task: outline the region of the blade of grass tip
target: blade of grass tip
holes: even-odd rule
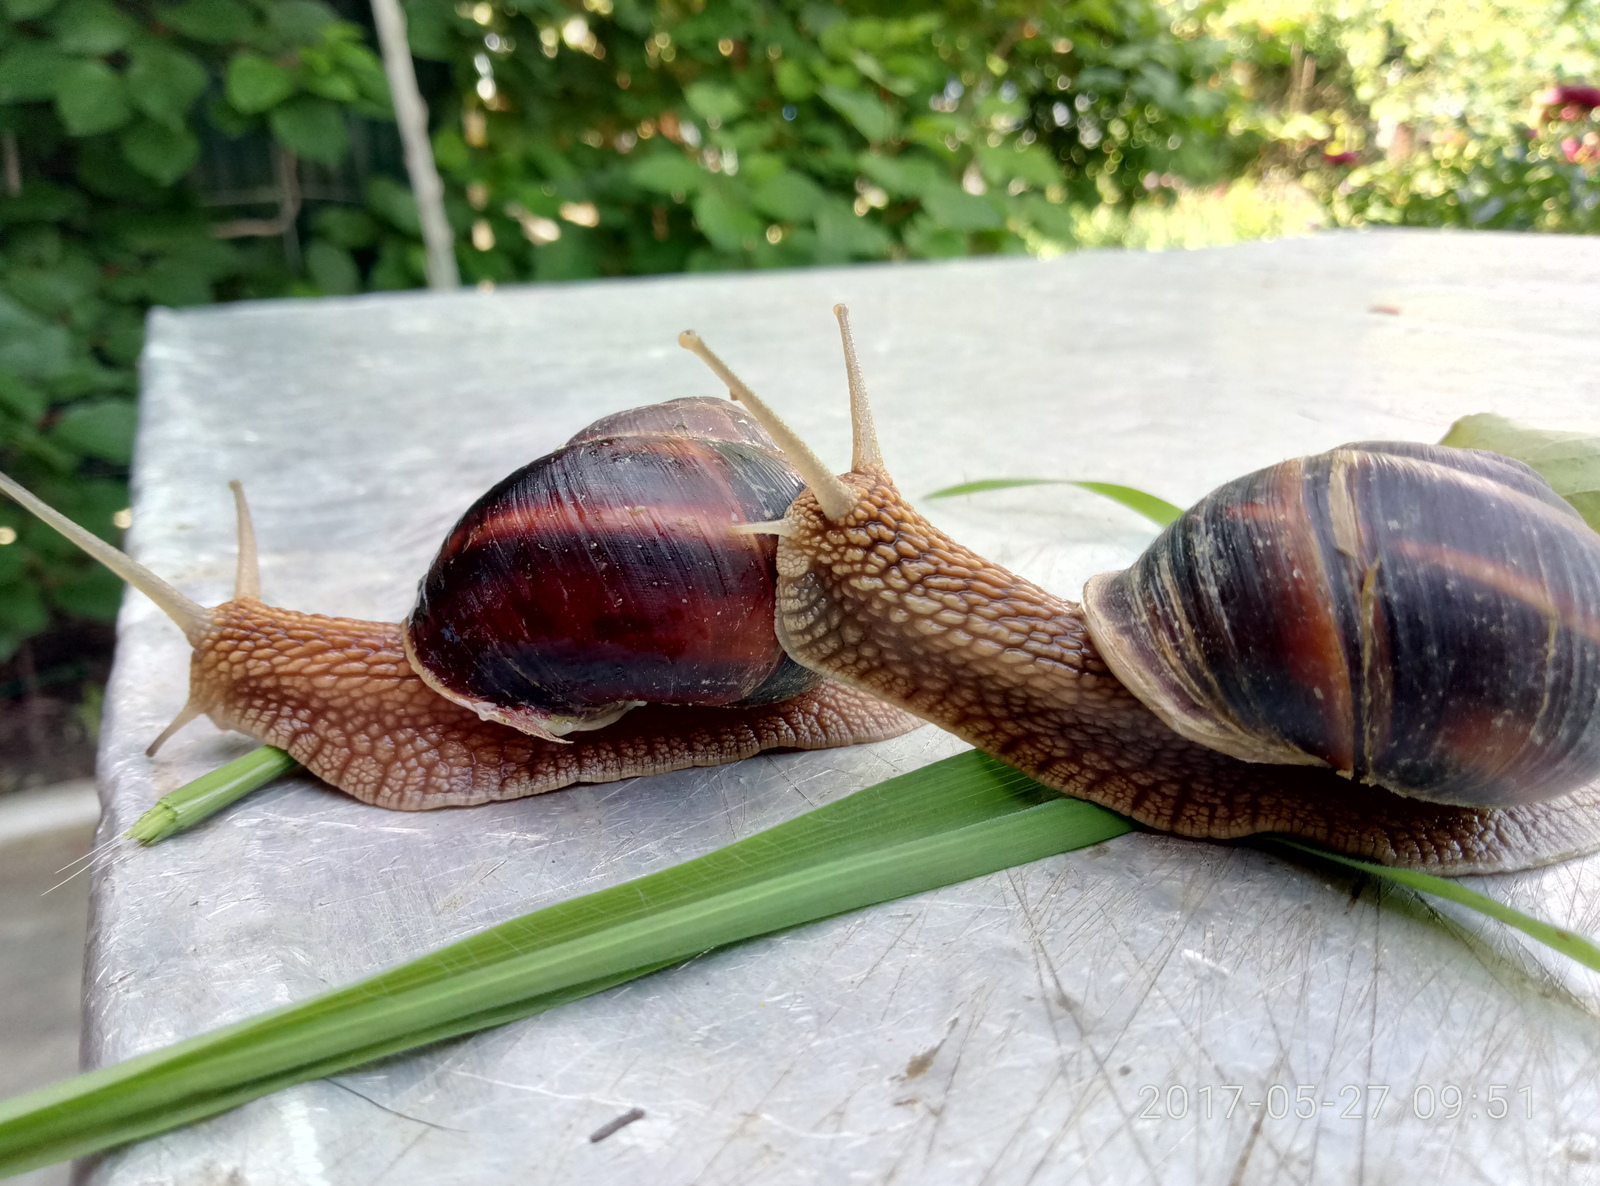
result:
[[[1284,837],[1266,837],[1261,840],[1267,848],[1287,848],[1380,877],[1415,890],[1461,904],[1519,930],[1556,951],[1596,971],[1600,971],[1600,947],[1587,938],[1533,917],[1450,880],[1413,870],[1399,869],[1362,861]]]
[[[550,1007],[555,994],[571,999],[719,946],[1111,838],[1133,829],[1131,822],[1101,808],[1057,795],[983,755],[967,753],[875,786],[696,860],[525,916],[361,983],[42,1090],[0,1106],[0,1174],[94,1151],[214,1113],[283,1086]]]
[[[959,496],[995,490],[1040,485],[1070,485],[1101,495],[1137,512],[1161,526],[1165,526],[1182,515],[1182,509],[1158,497],[1132,487],[1113,483],[1081,480],[1028,478],[981,480],[943,488],[928,495],[929,499]]]
[[[139,817],[125,835],[146,845],[152,845],[193,826],[225,807],[276,778],[297,768],[299,764],[283,750],[269,746],[263,746],[169,793]]]

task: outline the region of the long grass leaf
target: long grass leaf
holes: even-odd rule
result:
[[[1112,483],[1080,480],[1030,478],[1011,478],[1007,479],[986,479],[946,487],[926,495],[930,499],[960,496],[996,490],[1041,485],[1070,485],[1102,495],[1127,507],[1164,526],[1182,515],[1182,509],[1158,497],[1132,487]]]
[[[280,748],[262,746],[227,764],[184,785],[164,796],[136,820],[125,835],[146,845],[153,845],[178,832],[192,827],[240,798],[299,766],[298,762]]]
[[[528,1015],[729,943],[972,877],[1123,834],[1134,826],[1112,812],[1060,796],[982,754],[969,752],[885,782],[690,862],[524,916],[354,985],[41,1090],[0,1106],[0,1175],[88,1153],[208,1116],[293,1083],[331,1074],[385,1055]]]
[[[1600,971],[1600,947],[1587,938],[1526,914],[1453,881],[1417,871],[1390,867],[1366,862],[1283,837],[1265,837],[1257,842],[1268,848],[1286,848],[1358,870],[1428,894],[1461,904],[1523,932],[1560,953],[1592,969]]]

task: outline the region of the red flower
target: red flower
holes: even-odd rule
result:
[[[1321,155],[1325,163],[1338,166],[1354,164],[1359,160],[1360,153],[1356,151],[1331,152],[1325,151]]]
[[[1579,141],[1573,137],[1566,137],[1561,142],[1561,147],[1568,163],[1578,163],[1582,154],[1582,147]]]
[[[1560,108],[1560,118],[1570,121],[1583,118],[1585,114],[1600,105],[1600,87],[1583,84],[1558,84],[1550,87],[1536,96],[1535,103],[1546,109]]]

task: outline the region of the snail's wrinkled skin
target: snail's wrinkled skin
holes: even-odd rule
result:
[[[1157,829],[1191,837],[1225,839],[1275,831],[1372,861],[1457,875],[1531,867],[1558,861],[1600,848],[1600,786],[1592,785],[1548,804],[1495,810],[1424,803],[1343,778],[1328,769],[1247,763],[1188,741],[1166,726],[1113,676],[1088,635],[1080,606],[1045,591],[959,545],[928,524],[881,473],[854,472],[844,477],[857,502],[840,521],[831,521],[808,491],[790,508],[779,542],[779,636],[790,653],[814,669],[905,708],[1069,795],[1099,803]]]
[[[299,613],[243,597],[213,608],[209,628],[195,645],[191,669],[191,702],[223,729],[235,729],[286,751],[319,777],[363,802],[397,810],[422,810],[518,798],[581,783],[596,783],[734,761],[771,749],[817,749],[886,739],[915,726],[916,722],[880,700],[829,681],[785,702],[742,708],[645,705],[604,730],[574,734],[570,743],[542,740],[487,719],[433,692],[406,662],[399,625]]]

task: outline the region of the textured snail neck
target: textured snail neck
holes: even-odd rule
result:
[[[1380,862],[1464,873],[1539,865],[1591,850],[1600,839],[1600,788],[1592,787],[1545,807],[1489,811],[1420,803],[1313,768],[1253,765],[1204,748],[1171,731],[1113,676],[1088,637],[1080,608],[983,559],[931,527],[880,474],[852,473],[843,480],[859,494],[853,510],[832,522],[807,492],[790,509],[779,545],[778,633],[786,649],[800,662],[910,710],[1059,790],[1102,804],[1152,826],[1186,836],[1224,839],[1264,832],[1292,834]]]

